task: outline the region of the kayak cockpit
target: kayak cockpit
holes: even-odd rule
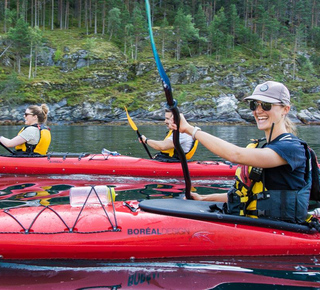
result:
[[[243,217],[223,213],[218,209],[221,208],[223,203],[218,203],[183,199],[154,199],[152,200],[144,200],[139,203],[140,209],[144,211],[158,214],[193,219],[211,221],[226,223],[238,224],[261,227],[267,228],[271,228],[302,233],[306,233],[311,234],[316,232],[316,230],[311,228],[306,225],[297,224],[281,221],[262,218],[257,219],[248,217]]]

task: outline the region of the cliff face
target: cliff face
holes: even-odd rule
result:
[[[50,108],[49,122],[56,123],[91,122],[109,122],[126,120],[124,106],[128,107],[131,115],[138,120],[153,121],[162,120],[165,103],[165,97],[155,63],[149,52],[143,60],[136,62],[129,62],[121,52],[114,46],[106,42],[100,42],[95,50],[89,51],[77,46],[70,48],[66,46],[58,60],[56,49],[48,45],[42,51],[37,60],[37,76],[30,80],[24,80],[24,85],[19,87],[16,94],[25,95],[23,103],[15,102],[2,94],[2,113],[0,117],[0,124],[11,124],[23,122],[23,113],[28,103],[47,103]],[[320,124],[320,84],[319,79],[316,75],[312,76],[312,81],[297,75],[297,67],[293,76],[292,60],[288,59],[283,59],[271,64],[264,63],[259,59],[239,58],[235,61],[219,63],[208,57],[199,57],[177,62],[172,60],[164,59],[163,64],[171,82],[174,97],[178,100],[179,109],[192,121],[231,123],[244,123],[253,122],[252,114],[248,109],[246,104],[242,101],[243,97],[251,93],[256,85],[267,80],[279,80],[279,75],[290,90],[293,104],[291,117],[296,123],[315,124]],[[9,69],[12,65],[9,57],[4,57],[1,64]],[[300,52],[307,57],[308,53]],[[23,76],[18,77],[23,81]]]
[[[48,119],[49,123],[59,124],[86,123],[109,123],[126,122],[127,118],[124,109],[120,108],[113,108],[112,104],[107,104],[99,102],[85,102],[72,106],[67,105],[67,101],[63,100],[54,104],[49,104],[50,111]],[[182,111],[188,120],[194,122],[202,122],[232,124],[246,124],[255,123],[252,113],[248,108],[243,108],[239,107],[240,101],[233,95],[221,95],[216,98],[212,98],[212,102],[213,106],[197,106],[192,102],[183,102],[179,107],[180,113]],[[24,120],[23,115],[28,104],[16,106],[3,106],[0,118],[0,125],[24,124]],[[298,112],[293,105],[289,116],[294,123],[299,124],[309,124],[320,125],[320,110],[315,108],[309,108]],[[166,104],[164,101],[160,103],[161,108],[153,111],[149,111],[145,109],[140,109],[130,112],[130,115],[135,122],[159,122],[163,123],[164,111]]]

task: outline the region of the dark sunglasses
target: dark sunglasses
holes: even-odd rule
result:
[[[33,116],[35,114],[29,113],[25,113],[24,116],[27,117],[28,115],[32,115]]]
[[[283,105],[280,103],[275,103],[277,104],[273,103],[261,102],[260,103],[256,101],[251,101],[249,102],[250,110],[255,111],[260,104],[262,108],[265,111],[270,111],[272,107],[272,105]]]

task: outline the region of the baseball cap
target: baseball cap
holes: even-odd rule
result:
[[[280,102],[286,105],[290,105],[290,93],[286,86],[285,86],[281,83],[273,81],[267,81],[267,82],[257,85],[254,91],[251,96],[244,98],[246,100],[257,100],[270,103],[276,103]]]

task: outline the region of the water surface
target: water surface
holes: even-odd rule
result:
[[[240,258],[230,257],[141,261],[34,261],[0,261],[0,288],[7,289],[236,289],[261,289],[320,289],[320,256],[290,257]],[[0,208],[62,204],[69,203],[69,189],[73,186],[106,185],[115,187],[117,194],[116,200],[167,198],[172,198],[184,193],[184,179],[135,178],[116,176],[88,176],[84,175],[54,176],[31,176],[7,175],[0,175]],[[74,126],[52,126],[52,138],[51,151],[66,152],[82,152],[99,153],[103,147],[127,155],[149,158],[130,126],[89,125]],[[251,138],[263,137],[262,133],[254,126],[215,126],[203,125],[201,129],[240,146],[245,146]],[[201,194],[217,192],[226,192],[233,183],[231,178],[215,178],[211,179],[192,179],[193,190]],[[300,138],[304,138],[320,157],[320,126],[302,126],[298,128]],[[138,130],[150,139],[162,139],[166,133],[166,126],[156,125],[140,125]],[[194,157],[197,160],[219,160],[220,158],[214,155],[200,145]],[[0,126],[1,135],[12,138],[20,130],[20,126]],[[6,152],[1,147],[1,153]]]

